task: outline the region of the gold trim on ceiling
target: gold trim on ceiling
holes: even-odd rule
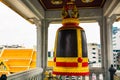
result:
[[[58,5],[63,3],[63,1],[61,0],[51,0],[51,3],[54,5]]]
[[[80,0],[84,3],[90,3],[94,1],[95,0]]]
[[[97,6],[89,7],[77,7],[80,8],[102,8],[102,7],[106,0],[102,0],[101,4]],[[39,0],[39,1],[42,5],[45,10],[56,10],[56,7],[55,9],[51,8],[53,9],[50,8],[48,9],[45,4],[44,4],[42,0]],[[91,1],[87,3],[90,3],[96,1],[94,0],[80,0],[84,2],[83,3],[86,1]],[[53,1],[62,1],[63,2],[63,0],[50,0]],[[57,8],[58,10],[62,9],[62,6],[61,8]],[[51,2],[51,4],[52,4],[52,3]],[[64,3],[62,3],[62,4],[63,4]],[[53,3],[53,5],[54,5],[54,4]],[[57,5],[57,4],[56,3],[56,5]],[[59,5],[60,5],[60,4],[59,3]]]

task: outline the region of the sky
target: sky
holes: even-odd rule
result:
[[[16,13],[12,10],[6,6],[2,3],[0,1],[0,45],[21,45],[27,47],[33,47],[33,45],[36,45],[36,26],[30,23]]]

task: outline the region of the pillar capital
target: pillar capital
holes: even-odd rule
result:
[[[106,18],[107,22],[107,25],[112,26],[112,25],[116,20],[117,15],[113,14],[112,16]]]
[[[41,27],[41,20],[39,20],[35,18],[33,18],[34,23],[37,27]]]
[[[103,18],[99,18],[98,20],[97,18],[98,23],[100,26],[101,28],[103,25]]]
[[[47,28],[49,27],[49,25],[52,21],[53,20],[43,19],[41,21],[41,25]]]
[[[116,21],[116,15],[114,14],[110,17],[112,24]]]

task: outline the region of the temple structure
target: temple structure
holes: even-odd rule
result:
[[[31,78],[34,79],[39,80],[43,80],[44,76],[44,74],[43,74],[47,68],[47,56],[48,34],[48,30],[49,24],[54,23],[61,23],[62,20],[61,15],[62,8],[64,4],[67,1],[75,1],[76,6],[78,7],[79,17],[81,23],[84,22],[98,22],[100,27],[100,35],[101,49],[102,63],[102,67],[100,68],[91,68],[90,71],[90,80],[91,80],[91,77],[92,73],[95,73],[97,77],[97,80],[99,80],[99,74],[103,74],[103,80],[109,80],[109,74],[108,70],[109,66],[114,62],[112,62],[113,60],[108,57],[111,57],[113,52],[112,47],[112,25],[115,21],[119,21],[120,19],[120,0],[0,0],[3,3],[7,6],[9,7],[25,19],[31,23],[36,25],[37,29],[37,59],[36,63],[37,68],[33,70],[28,71],[20,74],[14,75],[17,80],[23,80],[23,76],[22,78],[23,75],[25,80],[26,79],[31,80]],[[8,76],[8,78],[13,78],[13,76]],[[33,76],[29,76],[28,74],[29,73]],[[24,76],[25,74],[27,76]],[[82,79],[84,80],[84,78]],[[40,79],[41,78],[43,79]]]

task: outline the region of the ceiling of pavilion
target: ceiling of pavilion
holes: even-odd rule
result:
[[[105,2],[106,2],[106,0],[72,0],[76,2],[75,3],[78,9],[79,8],[102,8],[103,7]],[[65,4],[68,0],[59,0],[63,2],[61,3],[63,4],[54,4],[51,2],[52,0],[42,0],[38,0],[40,4],[44,7],[45,10],[51,10],[52,8],[52,10],[56,9],[60,9],[64,6],[62,5],[66,5]],[[58,0],[54,0],[52,1],[60,1]],[[92,1],[91,2],[87,2],[88,1]],[[83,1],[87,1],[85,2]]]

